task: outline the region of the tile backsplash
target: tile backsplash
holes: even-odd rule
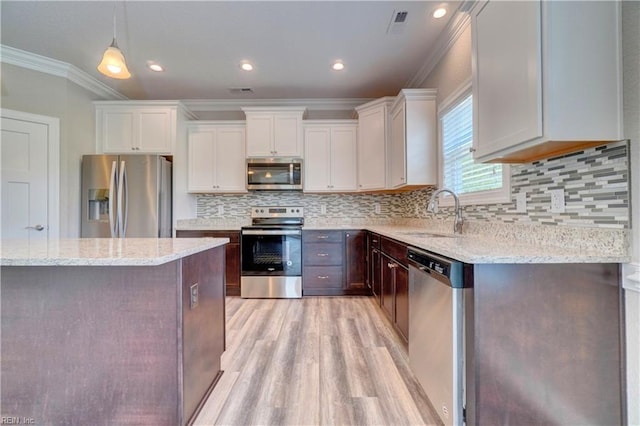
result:
[[[630,227],[629,200],[629,151],[628,142],[622,141],[555,158],[526,164],[511,166],[511,190],[514,202],[499,204],[464,206],[464,215],[467,220],[494,222],[626,229]],[[428,188],[409,192],[392,194],[307,194],[295,192],[262,192],[237,195],[198,195],[197,200],[197,218],[243,221],[248,221],[251,206],[299,205],[304,207],[306,220],[319,221],[330,219],[366,220],[376,222],[394,219],[428,219],[434,217],[424,209],[434,188]],[[550,193],[551,189],[565,189],[566,213],[550,213]],[[515,193],[526,192],[527,213],[515,213]],[[450,219],[453,208],[441,208],[437,218]],[[327,214],[322,214],[323,205]]]

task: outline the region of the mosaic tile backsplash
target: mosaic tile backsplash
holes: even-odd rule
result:
[[[630,225],[629,204],[629,149],[627,141],[602,146],[543,161],[511,166],[511,189],[513,202],[501,204],[469,205],[464,207],[464,217],[468,220],[495,222],[628,229]],[[330,218],[356,220],[365,219],[374,223],[392,219],[428,219],[434,217],[424,209],[434,188],[427,188],[408,192],[393,194],[309,194],[289,192],[265,192],[236,195],[199,195],[197,199],[197,218],[229,220],[248,222],[251,206],[298,205],[305,207],[306,221],[322,221]],[[551,189],[564,189],[566,206],[565,213],[550,213],[550,193]],[[515,193],[526,192],[527,213],[515,213]],[[454,209],[442,207],[437,218],[450,219]],[[321,213],[324,205],[327,214]]]

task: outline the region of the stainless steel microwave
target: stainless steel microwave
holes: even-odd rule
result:
[[[255,191],[258,190],[274,190],[278,191],[289,190],[302,190],[302,158],[275,158],[253,158],[247,159],[247,189]]]

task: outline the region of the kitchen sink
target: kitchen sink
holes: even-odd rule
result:
[[[399,234],[412,237],[418,237],[425,238],[423,237],[434,238],[460,238],[461,236],[462,235],[450,234],[442,234],[430,232],[424,232],[416,231],[412,232],[406,231],[407,232],[403,231],[404,232],[398,232]]]

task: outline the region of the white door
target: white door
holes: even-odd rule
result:
[[[57,211],[52,212],[52,207],[57,206],[57,193],[51,194],[51,189],[58,190],[57,182],[50,182],[52,175],[56,177],[59,172],[57,165],[51,166],[50,159],[58,160],[58,136],[50,134],[58,130],[57,120],[44,116],[42,121],[31,120],[32,115],[2,110],[0,149],[1,197],[1,239],[20,238],[34,240],[57,236],[58,230],[57,224],[51,220],[58,217]],[[56,142],[52,147],[51,140]]]

